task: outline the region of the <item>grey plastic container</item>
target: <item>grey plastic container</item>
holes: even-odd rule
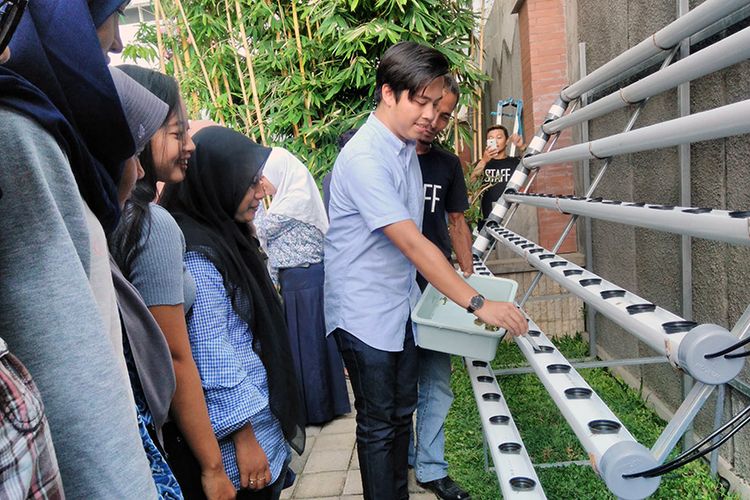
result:
[[[499,342],[506,330],[489,331],[482,325],[475,324],[476,316],[470,313],[447,298],[429,284],[412,313],[412,320],[416,324],[417,338],[417,345],[423,348],[491,362],[494,357]],[[466,279],[467,283],[489,300],[511,302],[515,299],[518,283],[508,279],[483,276],[475,274]]]

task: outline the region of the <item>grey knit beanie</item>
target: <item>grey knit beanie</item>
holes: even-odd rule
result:
[[[136,148],[135,155],[139,154],[143,150],[150,139],[162,125],[166,119],[169,110],[169,106],[121,70],[110,65],[109,69],[117,90]]]

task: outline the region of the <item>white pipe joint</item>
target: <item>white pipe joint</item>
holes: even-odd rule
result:
[[[632,441],[622,441],[612,446],[605,452],[597,466],[599,473],[609,489],[616,497],[627,500],[638,500],[646,498],[653,494],[660,485],[661,477],[624,479],[623,475],[639,472],[650,469],[659,465],[648,449],[639,443]]]
[[[705,355],[725,349],[736,343],[738,339],[723,327],[713,324],[702,324],[692,329],[680,343],[677,354],[680,365],[692,376],[701,382],[712,385],[727,383],[735,378],[740,372],[744,366],[745,358],[727,358],[721,356],[706,360]]]
[[[476,239],[472,247],[472,252],[475,256],[482,257],[488,248],[491,242],[491,240],[481,234],[476,238]]]

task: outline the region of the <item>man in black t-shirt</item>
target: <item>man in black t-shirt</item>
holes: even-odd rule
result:
[[[481,208],[484,221],[492,210],[493,205],[505,191],[507,183],[519,162],[518,158],[506,156],[506,148],[507,142],[512,142],[521,150],[525,149],[522,139],[516,133],[509,137],[507,129],[501,125],[493,125],[487,129],[487,146],[481,159],[477,164],[471,174],[471,179],[475,180],[482,176],[484,185],[491,185],[483,194],[481,201]]]
[[[425,202],[422,233],[440,249],[448,260],[451,256],[451,247],[455,251],[460,268],[466,276],[472,274],[471,234],[463,213],[469,207],[462,167],[457,156],[433,144],[436,136],[447,127],[458,100],[459,90],[455,80],[446,78],[446,85],[433,122],[417,141],[417,152],[423,178]],[[414,467],[418,484],[432,491],[441,499],[462,500],[470,498],[468,494],[448,476],[448,465],[444,457],[444,422],[450,408],[453,398],[450,386],[451,367],[450,354],[419,348],[419,372],[416,435],[410,447],[409,463]],[[422,291],[428,282],[418,273],[417,280]]]

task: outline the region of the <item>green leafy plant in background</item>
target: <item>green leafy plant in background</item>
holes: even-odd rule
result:
[[[319,179],[330,169],[337,154],[337,137],[345,131],[362,124],[373,107],[375,72],[379,56],[394,43],[409,40],[434,46],[446,56],[462,85],[461,106],[476,107],[482,83],[488,78],[479,70],[473,56],[477,51],[473,34],[477,21],[470,0],[309,0],[305,2],[285,0],[154,0],[153,5],[158,24],[145,24],[140,27],[134,43],[125,48],[125,57],[160,61],[163,70],[179,79],[191,118],[207,117],[243,132],[259,141],[288,148],[305,161],[313,175]],[[451,148],[458,137],[470,137],[472,132],[466,124],[455,131],[455,124],[445,132],[442,142]]]

